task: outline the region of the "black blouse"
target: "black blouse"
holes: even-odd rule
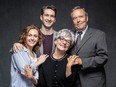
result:
[[[66,78],[66,70],[67,58],[70,56],[66,54],[63,58],[57,59],[57,60],[55,59],[51,56],[50,55],[48,59],[47,57],[47,60],[40,66],[39,71],[39,78],[38,87],[72,87],[73,81],[74,83],[74,78],[76,77],[75,74],[71,75],[70,76]]]

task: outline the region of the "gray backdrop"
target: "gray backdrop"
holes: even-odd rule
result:
[[[41,23],[39,17],[40,13],[40,9],[43,5],[47,5],[47,4],[51,5],[52,4],[56,6],[58,11],[57,18],[57,20],[54,26],[54,29],[57,30],[64,28],[69,28],[73,30],[74,29],[70,16],[70,12],[73,7],[77,5],[79,5],[84,7],[87,9],[89,16],[89,24],[91,27],[98,28],[106,32],[107,38],[108,47],[109,51],[109,60],[105,66],[107,77],[107,87],[116,87],[116,70],[115,65],[116,67],[116,53],[115,48],[116,50],[116,41],[115,37],[116,37],[116,13],[115,14],[116,9],[115,4],[116,6],[115,0],[0,0],[0,43],[0,87],[8,87],[10,82],[10,55],[9,51],[12,46],[13,42],[17,42],[19,34],[23,28],[25,26],[29,24],[34,24],[41,27]]]

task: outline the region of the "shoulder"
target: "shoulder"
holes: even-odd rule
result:
[[[57,31],[55,30],[53,30],[53,33],[57,33]]]
[[[90,28],[89,26],[88,31],[94,34],[105,34],[105,32],[99,29],[94,28]]]
[[[22,55],[21,54],[23,55],[28,52],[28,49],[24,47],[23,49],[19,51],[18,49],[17,52],[13,52],[13,55],[20,55],[18,54]]]

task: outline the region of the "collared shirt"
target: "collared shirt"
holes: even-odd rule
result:
[[[82,32],[81,37],[81,41],[83,39],[84,35],[86,32],[88,28],[88,26],[86,26],[84,30]],[[79,34],[78,35],[78,31],[76,32],[75,41],[76,41]]]
[[[38,79],[38,73],[37,66],[34,60],[33,62],[29,55],[28,49],[27,48],[23,48],[23,50],[12,54],[11,59],[12,57],[11,62],[11,82],[10,87],[35,87],[31,81],[32,80],[30,80],[21,74],[21,72],[25,72],[25,70],[24,66],[26,65],[30,65],[31,69],[32,67],[34,78],[37,79]],[[36,54],[34,54],[35,56],[36,58]]]

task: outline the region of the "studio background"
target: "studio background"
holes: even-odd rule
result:
[[[40,14],[40,10],[43,5],[49,5],[53,4],[57,9],[57,16],[56,20],[57,20],[54,26],[55,31],[56,30],[59,30],[63,28],[68,28],[72,30],[74,30],[74,29],[70,16],[70,12],[73,7],[79,5],[83,7],[88,11],[89,17],[89,26],[103,30],[106,34],[107,38],[108,49],[109,53],[109,59],[105,67],[107,78],[107,87],[116,87],[116,15],[116,9],[115,4],[116,6],[115,0],[0,0],[0,87],[9,87],[10,79],[10,62],[11,60],[9,51],[15,41],[16,43],[18,39],[18,37],[20,33],[24,27],[25,26],[29,24],[34,24],[40,27],[41,27],[41,24],[39,16]]]

